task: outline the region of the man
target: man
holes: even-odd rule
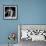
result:
[[[5,12],[5,17],[12,17],[13,16],[13,12],[14,12],[11,8],[10,6]]]

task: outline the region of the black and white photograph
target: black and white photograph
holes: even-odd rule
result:
[[[26,25],[20,25],[20,40],[25,40],[38,41],[46,41],[46,25],[28,25],[24,24]]]
[[[9,6],[11,5],[8,5],[4,6],[4,19],[17,19],[17,6],[13,5]]]
[[[18,36],[20,44],[20,46],[33,46],[31,45],[36,46],[38,46],[36,45],[41,46],[45,43],[46,44],[46,25],[41,25],[37,24],[39,25],[35,24],[37,25],[33,24],[32,25],[30,24],[19,24],[18,27],[18,33],[19,35]],[[46,45],[45,45],[45,46],[46,46]]]

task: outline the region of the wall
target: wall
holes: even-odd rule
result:
[[[8,42],[7,35],[8,37],[9,32],[12,32],[10,31],[14,32],[18,32],[17,28],[17,24],[46,24],[46,0],[0,0],[0,44],[7,44]],[[8,4],[13,5],[18,5],[18,20],[4,20],[3,17],[3,5],[10,5]],[[17,40],[16,41],[17,43]]]
[[[46,24],[46,0],[21,0],[21,4],[20,2],[21,7],[21,11],[20,22],[23,24]]]
[[[19,22],[19,15],[17,20],[4,20],[3,17],[3,5],[17,5],[18,3],[18,1],[16,0],[0,0],[0,44],[7,44],[9,42],[8,38],[8,34],[11,32],[16,32],[16,35],[18,35],[17,25]],[[16,41],[14,42],[18,43],[18,39],[17,41],[18,37],[17,37]]]

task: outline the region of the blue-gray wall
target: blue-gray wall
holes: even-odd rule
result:
[[[6,44],[4,43],[8,43],[8,39],[7,38],[9,33],[12,32],[16,32],[17,35],[18,30],[17,29],[17,25],[20,24],[46,24],[46,0],[0,0],[0,45],[2,43]],[[3,5],[18,5],[18,20],[4,20],[3,17]],[[17,40],[16,38],[16,42],[17,44]]]

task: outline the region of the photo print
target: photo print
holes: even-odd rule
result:
[[[35,25],[25,24],[21,24],[19,25],[20,31],[20,42],[21,40],[25,40],[38,41],[46,41],[46,25]]]
[[[4,19],[17,19],[17,6],[15,6],[11,5],[13,6],[6,5],[8,6],[4,6]]]

